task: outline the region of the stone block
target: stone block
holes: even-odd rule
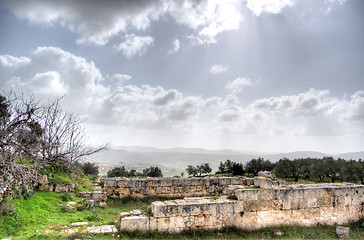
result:
[[[104,193],[100,191],[97,191],[92,193],[92,198],[91,196],[92,200],[93,200],[97,202],[105,202],[107,199],[107,195]]]
[[[120,220],[120,228],[121,230],[132,231],[137,231],[135,230],[141,231],[145,231],[149,230],[149,219],[148,217],[140,216],[133,216],[129,217],[125,217]]]
[[[336,227],[336,233],[339,238],[348,238],[349,236],[349,227],[345,227],[340,226]]]
[[[58,192],[68,192],[69,190],[68,185],[66,184],[56,184],[55,190],[53,191]]]

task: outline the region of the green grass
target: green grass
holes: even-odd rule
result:
[[[328,226],[318,225],[310,228],[306,227],[294,226],[281,226],[273,227],[252,231],[241,230],[233,227],[220,230],[190,230],[177,234],[172,234],[165,232],[157,233],[159,232],[121,232],[122,239],[338,239],[335,232],[335,226]],[[362,221],[348,225],[350,228],[350,239],[364,239],[364,229],[361,225]],[[274,231],[278,229],[284,232],[284,237],[278,237],[274,236]]]
[[[0,216],[0,238],[4,238],[11,235],[18,236],[32,236],[37,230],[39,234],[47,229],[51,229],[55,231],[74,222],[81,222],[86,221],[93,225],[116,224],[119,218],[120,212],[129,211],[136,209],[146,210],[150,203],[156,200],[155,198],[140,200],[132,198],[118,199],[108,199],[106,208],[95,207],[91,209],[87,209],[84,203],[84,199],[73,193],[59,193],[44,191],[37,191],[33,196],[28,199],[17,199],[8,201],[5,203],[11,206],[8,211],[11,212],[6,216]],[[68,200],[77,203],[75,210],[70,210],[64,207]],[[15,209],[12,213],[10,209]]]
[[[75,182],[71,177],[69,174],[63,173],[54,173],[53,176],[53,178],[48,179],[50,183],[55,184],[70,184]]]

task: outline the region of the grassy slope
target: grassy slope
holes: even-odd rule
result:
[[[82,211],[70,210],[66,210],[64,206],[67,202],[62,201],[63,193],[58,193],[43,191],[38,191],[33,196],[26,200],[24,199],[17,199],[6,202],[15,209],[15,211],[6,216],[0,216],[0,239],[10,235],[17,236],[27,236],[32,235],[37,232],[41,233],[49,229],[56,232],[74,222],[88,222],[92,225],[116,224],[118,220],[120,212],[136,209],[145,210],[152,200],[148,201],[132,201],[127,204],[123,204],[122,200],[118,199],[109,199],[107,202],[108,206],[104,208],[96,207],[92,209],[83,209]],[[75,194],[69,194],[72,198],[71,201],[78,203],[82,203],[84,199],[76,196]]]

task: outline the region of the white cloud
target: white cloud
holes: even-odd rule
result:
[[[138,56],[144,55],[149,47],[153,46],[154,40],[154,38],[147,36],[142,37],[133,34],[129,35],[126,35],[126,40],[118,45],[119,46],[115,46],[116,51],[122,51],[124,55],[128,56],[126,57],[131,57],[135,55],[140,55]]]
[[[351,96],[351,101],[347,104],[346,113],[344,116],[346,118],[353,120],[359,120],[363,121],[364,119],[364,90],[360,90]]]
[[[105,80],[99,70],[95,66],[93,62],[87,62],[84,58],[76,56],[59,48],[49,47],[38,47],[30,56],[19,59],[27,59],[25,65],[23,61],[14,61],[11,70],[8,66],[10,65],[0,62],[0,72],[3,73],[3,78],[0,79],[0,88],[3,90],[9,90],[10,88],[21,91],[32,92],[50,97],[60,96],[65,94],[69,95],[69,100],[70,106],[77,108],[82,105],[91,104],[90,100],[97,96],[102,96],[109,90],[99,83]]]
[[[55,71],[50,71],[48,72],[42,73],[38,73],[33,77],[26,84],[27,88],[29,88],[31,93],[32,92],[42,94],[47,94],[52,95],[50,94],[62,95],[66,94],[68,91],[68,85],[62,81],[61,77],[59,73]],[[18,83],[21,84],[23,83]]]
[[[167,5],[167,10],[171,16],[173,16],[178,23],[183,24],[197,31],[199,34],[192,35],[191,38],[196,40],[197,43],[202,44],[209,44],[216,43],[216,36],[225,31],[239,29],[242,17],[239,11],[236,7],[238,3],[238,0],[228,0],[224,1],[214,0],[202,0],[198,2],[190,0],[184,0],[182,1],[170,1]]]
[[[173,42],[173,47],[169,52],[169,54],[173,54],[178,52],[180,49],[180,41],[177,39],[176,38]]]
[[[240,118],[241,114],[242,114],[241,109],[235,106],[233,106],[228,109],[223,110],[222,112],[217,115],[217,120],[223,122],[232,122]]]
[[[176,90],[169,90],[167,91],[162,93],[156,96],[156,97],[153,101],[154,104],[159,106],[163,105],[167,105],[169,103],[174,101],[179,98],[181,94]]]
[[[295,1],[291,0],[243,0],[247,2],[247,6],[255,15],[260,16],[262,12],[265,12],[273,14],[277,14],[281,12],[285,7],[289,7],[293,5]]]
[[[140,0],[110,1],[106,2],[97,0],[89,0],[86,5],[83,1],[51,1],[35,0],[31,1],[23,0],[5,0],[7,6],[18,18],[25,19],[32,23],[38,24],[43,23],[51,25],[60,23],[61,25],[66,27],[80,36],[76,43],[83,44],[105,45],[112,38],[125,31],[130,28],[137,30],[145,30],[150,24],[151,20],[157,19],[163,9],[161,7],[160,0],[144,1]]]
[[[30,59],[25,57],[21,57],[19,58],[8,55],[0,55],[0,64],[4,66],[4,67],[15,68],[24,66],[30,63]]]
[[[311,89],[307,92],[296,95],[276,97],[267,98],[254,101],[251,106],[254,108],[268,111],[280,116],[294,116],[292,115],[303,116],[316,115],[329,109],[335,106],[338,102],[338,100],[331,98],[329,90],[319,90]]]
[[[110,81],[114,83],[117,87],[120,87],[124,85],[124,84],[132,79],[132,76],[125,74],[114,74],[114,75],[110,77]]]
[[[227,71],[228,67],[221,65],[214,64],[210,69],[210,72],[215,75],[216,74],[218,74],[223,73]]]
[[[28,21],[33,24],[44,24],[50,27],[54,25],[59,25],[67,28],[78,35],[76,42],[83,45],[106,45],[111,39],[128,34],[143,31],[148,29],[153,21],[159,20],[161,16],[170,16],[176,23],[184,25],[195,31],[190,37],[199,44],[212,44],[217,42],[218,35],[226,31],[239,29],[240,23],[243,19],[240,8],[241,2],[246,2],[247,7],[258,16],[264,12],[272,14],[279,14],[284,8],[293,6],[297,0],[200,0],[150,0],[146,1],[142,0],[105,1],[93,0],[88,0],[86,5],[83,1],[57,1],[51,0],[47,1],[41,0],[4,0],[4,7],[6,7],[17,17]],[[342,5],[347,0],[324,0],[323,4],[329,6],[325,8],[325,12],[331,9],[330,6],[336,3]],[[178,50],[178,42],[175,40],[175,51]]]
[[[223,1],[215,0],[184,0],[180,1],[168,0],[152,0],[148,1],[138,0],[112,1],[105,2],[97,0],[90,0],[85,4],[79,1],[51,1],[35,0],[31,1],[23,0],[5,0],[6,5],[18,18],[25,19],[34,24],[46,24],[50,26],[54,24],[60,24],[68,28],[80,36],[77,40],[77,44],[84,44],[105,45],[113,38],[119,35],[132,31],[142,31],[147,29],[150,25],[152,21],[159,19],[160,16],[168,15],[175,19],[177,23],[185,25],[190,28],[197,31],[196,40],[200,43],[215,43],[217,35],[225,31],[238,29],[242,18],[237,7],[239,0],[227,0]]]
[[[241,136],[323,136],[348,135],[352,134],[363,135],[362,127],[364,116],[364,90],[357,91],[348,97],[335,97],[327,90],[310,89],[309,91],[292,95],[263,98],[244,105],[240,103],[237,93],[245,87],[252,86],[254,82],[246,78],[238,78],[230,82],[225,87],[231,91],[226,97],[207,97],[185,95],[176,89],[167,89],[157,86],[144,85],[140,86],[130,84],[131,76],[123,74],[116,74],[110,77],[101,73],[94,63],[58,48],[46,47],[39,47],[28,56],[17,58],[10,56],[0,55],[0,59],[8,59],[0,62],[0,72],[5,76],[0,79],[0,90],[7,90],[11,87],[16,91],[22,91],[33,92],[45,98],[66,94],[64,107],[68,111],[73,111],[87,116],[90,123],[109,128],[111,132],[115,132],[114,127],[123,127],[135,132],[143,129],[144,133],[158,130],[168,135],[171,131],[187,135],[192,132],[197,134],[213,136],[220,136],[224,134],[237,134]]]
[[[176,101],[169,106],[168,108],[164,109],[164,115],[163,117],[169,120],[174,121],[184,121],[190,118],[191,117],[196,116],[201,110],[201,105],[202,99],[199,97],[194,97],[190,96],[183,99]]]
[[[225,88],[233,91],[233,93],[237,93],[241,91],[242,91],[243,87],[252,86],[253,84],[253,83],[250,79],[241,77],[239,77],[232,81],[228,82],[228,83],[225,87]]]

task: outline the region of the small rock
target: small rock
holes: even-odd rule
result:
[[[68,202],[69,205],[76,205],[76,203],[74,202]]]
[[[94,200],[86,200],[86,204],[88,208],[95,206],[94,205]]]
[[[228,189],[229,194],[231,194],[236,193],[234,192],[238,189],[242,189],[245,187],[241,185],[230,185],[229,184]]]
[[[283,236],[284,234],[284,232],[280,230],[278,230],[278,229],[274,231],[274,236],[279,237]]]
[[[99,202],[99,206],[102,207],[106,207],[107,205],[107,203],[105,202]]]
[[[133,210],[129,213],[134,216],[138,216],[143,215],[143,212],[141,210],[137,209],[138,210]]]
[[[65,206],[67,209],[74,210],[74,207],[68,204]]]
[[[336,233],[339,238],[348,238],[349,236],[349,227],[337,226],[336,229]]]
[[[130,213],[128,212],[124,212],[120,213],[120,218],[124,218],[125,217],[130,216]]]
[[[71,223],[71,226],[77,226],[88,225],[88,222],[74,222],[76,223]]]
[[[90,233],[113,233],[118,231],[115,226],[111,225],[104,225],[100,226],[97,226],[87,227],[87,230],[86,231]]]

